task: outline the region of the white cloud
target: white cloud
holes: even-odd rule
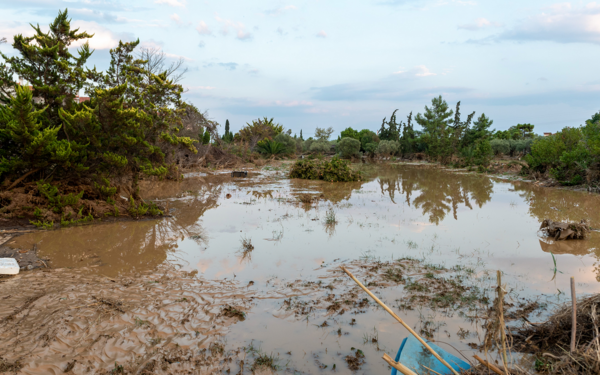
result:
[[[287,11],[293,10],[297,10],[297,7],[293,5],[288,5],[286,6],[266,11],[265,14],[273,16],[278,16]]]
[[[251,33],[246,31],[243,23],[221,18],[216,14],[215,18],[218,22],[222,23],[222,28],[221,33],[224,35],[228,35],[232,28],[235,32],[236,38],[240,40],[248,40],[252,38]]]
[[[183,24],[182,23],[182,21],[180,17],[177,13],[175,13],[171,15],[170,18],[172,20],[179,25]]]
[[[201,20],[196,28],[199,34],[204,35],[208,35],[212,34],[212,33],[205,22]]]
[[[327,37],[327,33],[324,31],[323,30],[319,31],[316,35],[316,36],[321,38],[325,38]]]
[[[477,30],[494,27],[499,27],[503,25],[499,23],[487,20],[486,18],[479,18],[474,21],[476,22],[460,25],[459,24],[458,29],[462,29],[474,31]]]
[[[438,74],[432,72],[424,65],[419,65],[409,70],[405,70],[404,68],[400,67],[398,71],[397,71],[392,74],[398,75],[405,74],[417,77],[421,77],[434,76]]]
[[[163,4],[174,7],[185,7],[185,2],[181,2],[177,0],[155,0],[154,3],[159,4]]]
[[[72,44],[72,46],[77,47],[82,46],[87,40],[91,48],[101,50],[113,48],[117,46],[121,38],[110,30],[94,22],[84,21],[73,21],[72,28],[80,28],[80,30],[85,30],[89,34],[94,34],[92,38],[84,40],[80,40]]]
[[[496,39],[504,39],[524,41],[552,41],[560,43],[587,43],[600,44],[600,4],[592,2],[580,7],[574,7],[569,3],[556,4],[547,8],[542,13],[524,20],[515,28],[499,35]]]

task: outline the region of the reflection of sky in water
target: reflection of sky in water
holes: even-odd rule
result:
[[[524,183],[495,182],[485,176],[470,174],[456,174],[428,168],[409,166],[382,166],[365,169],[369,182],[337,184],[318,182],[256,177],[232,180],[229,176],[190,178],[178,183],[151,183],[146,195],[168,200],[172,217],[155,221],[124,222],[38,233],[18,238],[13,246],[27,247],[37,243],[41,255],[52,257],[55,267],[95,266],[107,275],[153,267],[166,259],[183,265],[187,269],[196,269],[208,278],[224,278],[260,282],[272,277],[290,280],[313,276],[323,263],[369,256],[385,260],[409,256],[452,267],[457,264],[470,265],[480,271],[502,269],[507,275],[507,282],[522,294],[533,291],[551,294],[567,289],[569,276],[575,275],[580,293],[597,291],[598,234],[593,232],[590,240],[564,243],[541,242],[537,234],[541,220],[579,220],[586,217],[594,227],[599,224],[598,196],[577,192],[540,188]],[[319,203],[311,207],[297,203],[299,193],[310,193],[321,197]],[[250,238],[255,248],[249,257],[241,258],[241,237]],[[333,227],[324,225],[326,211],[332,207],[336,213],[337,224]],[[559,272],[552,282],[554,264],[550,252],[555,254]]]
[[[481,269],[502,269],[509,277],[514,276],[528,286],[512,283],[517,289],[526,291],[530,288],[538,292],[553,294],[559,289],[566,290],[569,276],[575,275],[580,293],[596,291],[596,256],[588,255],[589,248],[597,248],[598,235],[594,232],[591,239],[570,246],[559,244],[541,246],[537,232],[542,218],[578,220],[583,217],[598,222],[596,213],[586,200],[596,201],[598,197],[576,192],[536,188],[528,190],[532,185],[519,183],[495,182],[484,176],[454,174],[436,170],[407,167],[387,168],[378,171],[379,177],[367,183],[344,187],[347,191],[331,192],[335,184],[282,180],[240,188],[233,184],[223,185],[217,209],[207,211],[198,222],[207,236],[206,247],[189,240],[180,241],[177,256],[187,261],[189,268],[196,268],[208,278],[221,278],[262,281],[274,276],[290,280],[308,276],[324,262],[328,263],[335,259],[354,259],[366,255],[384,260],[407,256],[422,258],[451,267],[456,264],[470,264]],[[291,203],[299,191],[325,194],[325,200],[308,210],[301,205]],[[241,236],[250,238],[255,248],[249,260],[240,260]],[[324,224],[325,213],[333,205],[338,223],[332,232]],[[554,247],[559,272],[551,283],[554,265],[548,250]],[[228,192],[232,199],[223,199]]]

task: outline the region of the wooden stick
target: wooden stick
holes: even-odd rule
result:
[[[576,299],[575,282],[574,277],[570,277],[572,305],[572,323],[571,342],[570,349],[571,353],[574,353],[576,349],[576,341],[577,319]]]
[[[382,358],[391,366],[405,375],[417,375],[417,374],[401,363],[395,361],[386,353],[385,352]]]
[[[399,317],[388,307],[380,300],[368,289],[357,279],[353,276],[351,272],[347,270],[344,266],[340,266],[342,270],[346,273],[372,298],[410,332],[427,350],[443,364],[449,369],[451,370],[454,375],[459,375],[457,371],[434,351],[414,330]]]
[[[421,366],[437,375],[443,375],[433,370],[428,367],[421,364]]]
[[[474,358],[478,361],[483,365],[494,372],[499,375],[504,375],[504,374],[499,368],[492,364],[484,360],[477,355],[474,355]]]
[[[505,374],[508,375],[508,363],[506,351],[506,344],[505,325],[503,315],[503,301],[504,295],[501,283],[501,271],[499,270],[497,271],[498,293],[498,306],[499,310],[500,330],[502,345],[502,355],[504,366]]]

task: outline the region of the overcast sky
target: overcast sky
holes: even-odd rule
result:
[[[144,45],[160,47],[171,58],[184,57],[189,70],[183,85],[189,90],[184,97],[223,125],[228,118],[234,131],[254,118],[268,116],[297,133],[302,129],[305,137],[312,135],[316,127],[332,127],[338,132],[347,127],[378,129],[382,119],[398,108],[398,117],[403,119],[410,111],[421,112],[434,96],[441,95],[453,106],[461,100],[463,116],[472,111],[478,116],[483,112],[494,120],[494,128],[502,130],[518,123],[533,123],[538,133],[579,125],[600,109],[600,3],[585,2],[558,3],[550,1],[412,0],[256,0],[250,1],[120,0],[0,0],[0,37],[5,36],[11,41],[15,33],[31,34],[30,22],[47,27],[61,9],[68,8],[74,24],[96,35],[89,41],[95,52],[90,62],[105,69],[109,61],[108,50],[122,41],[139,39]],[[12,48],[6,43],[1,50],[12,55]]]

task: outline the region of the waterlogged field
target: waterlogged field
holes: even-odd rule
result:
[[[511,325],[521,325],[523,315],[532,321],[540,321],[558,304],[568,300],[569,277],[575,276],[578,295],[598,292],[600,237],[596,231],[586,240],[555,243],[540,236],[538,230],[542,220],[575,221],[586,219],[593,229],[600,225],[600,196],[538,187],[528,182],[495,179],[482,175],[446,171],[427,165],[362,165],[365,183],[329,183],[285,179],[285,172],[272,167],[250,173],[247,178],[233,179],[227,174],[191,175],[180,183],[166,182],[148,184],[143,195],[168,207],[169,217],[152,221],[122,222],[31,233],[13,239],[8,245],[16,250],[36,248],[39,257],[49,260],[51,269],[28,272],[0,284],[0,348],[7,365],[20,366],[23,373],[102,372],[143,373],[180,373],[249,372],[319,373],[323,372],[381,374],[389,373],[389,367],[381,358],[384,352],[393,357],[407,332],[362,292],[338,267],[344,264],[418,332],[452,352],[461,351],[469,360],[484,339],[483,321],[495,296],[496,270],[502,270],[510,313],[507,318]]]

